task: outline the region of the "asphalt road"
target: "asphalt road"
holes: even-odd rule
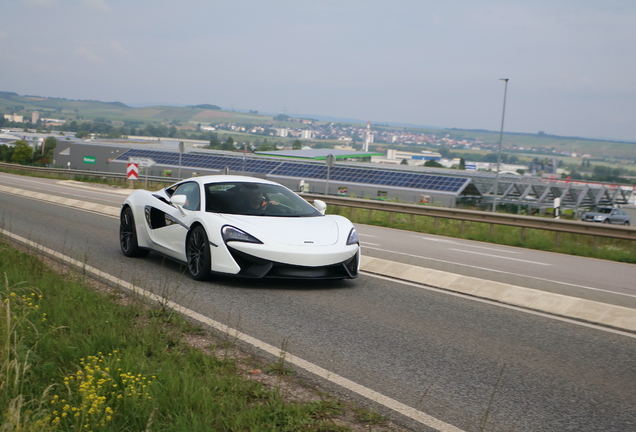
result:
[[[0,193],[0,218],[2,228],[83,261],[113,275],[158,293],[274,346],[286,346],[291,353],[466,431],[479,430],[480,421],[489,413],[486,430],[541,431],[636,431],[636,338],[566,322],[367,275],[353,281],[331,282],[263,282],[218,278],[210,282],[196,282],[181,274],[180,266],[153,253],[146,259],[126,259],[118,249],[118,219]],[[571,268],[570,281],[598,281],[587,284],[599,289],[628,290],[631,266],[566,256],[566,264],[555,265],[558,255],[536,252],[502,255],[504,247],[474,243],[486,250],[441,242],[438,237],[367,227],[360,227],[361,239],[370,253],[393,254],[394,260],[422,254],[422,244],[433,242],[439,255],[425,258],[478,267],[493,265],[491,257],[449,250],[462,249],[544,263],[539,274],[562,265],[566,268],[551,273],[555,279]],[[0,183],[17,182],[19,186],[117,206],[124,198],[110,193],[54,186],[49,182],[0,174]],[[536,272],[535,264],[500,259],[505,267],[496,269],[504,273]],[[582,270],[593,267],[594,279],[579,276]],[[411,425],[416,430],[430,430],[423,426]],[[400,252],[385,252],[400,247]]]

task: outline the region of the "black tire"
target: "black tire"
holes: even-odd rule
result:
[[[210,246],[208,238],[204,228],[200,225],[196,225],[189,234],[186,241],[186,246],[187,264],[190,275],[194,280],[201,281],[208,279],[210,275],[211,267],[211,259]]]
[[[630,221],[626,221],[622,224],[625,226],[630,226]]]
[[[605,219],[604,221],[603,219],[603,223],[608,224],[610,223],[610,220],[609,219]]]
[[[126,257],[144,257],[148,255],[149,251],[145,249],[141,249],[138,245],[136,230],[136,227],[132,211],[130,207],[126,206],[122,211],[120,217],[120,228],[119,233],[121,250]]]

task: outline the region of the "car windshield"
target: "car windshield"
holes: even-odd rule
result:
[[[611,213],[612,209],[610,208],[599,208],[595,211],[598,213],[608,214]]]
[[[210,183],[205,185],[205,210],[209,212],[242,215],[292,217],[312,217],[323,216],[320,212],[295,193],[288,189],[279,185],[273,184],[242,182],[225,182],[223,183]]]

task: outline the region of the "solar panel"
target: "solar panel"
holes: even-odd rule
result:
[[[357,168],[341,166],[336,166],[329,169],[326,165],[321,164],[283,161],[279,160],[246,158],[231,156],[184,153],[181,158],[181,167],[200,168],[222,170],[227,167],[232,171],[241,171],[278,176],[311,179],[326,180],[329,172],[329,181],[401,187],[457,193],[470,182],[470,178],[425,173],[394,171],[389,171],[376,168]],[[126,161],[131,157],[152,158],[157,164],[179,166],[179,153],[154,150],[132,149],[118,156],[115,160]]]

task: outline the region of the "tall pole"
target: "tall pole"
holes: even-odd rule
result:
[[[182,155],[185,149],[185,145],[184,142],[181,141],[179,144],[179,163],[178,178],[179,182],[181,179],[181,175],[182,159]]]
[[[499,79],[505,82],[505,86],[503,103],[503,107],[501,125],[500,135],[498,147],[497,162],[497,169],[494,190],[493,199],[492,212],[496,212],[496,205],[498,189],[498,185],[500,173],[501,153],[503,133],[506,101],[508,78],[503,79]]]

